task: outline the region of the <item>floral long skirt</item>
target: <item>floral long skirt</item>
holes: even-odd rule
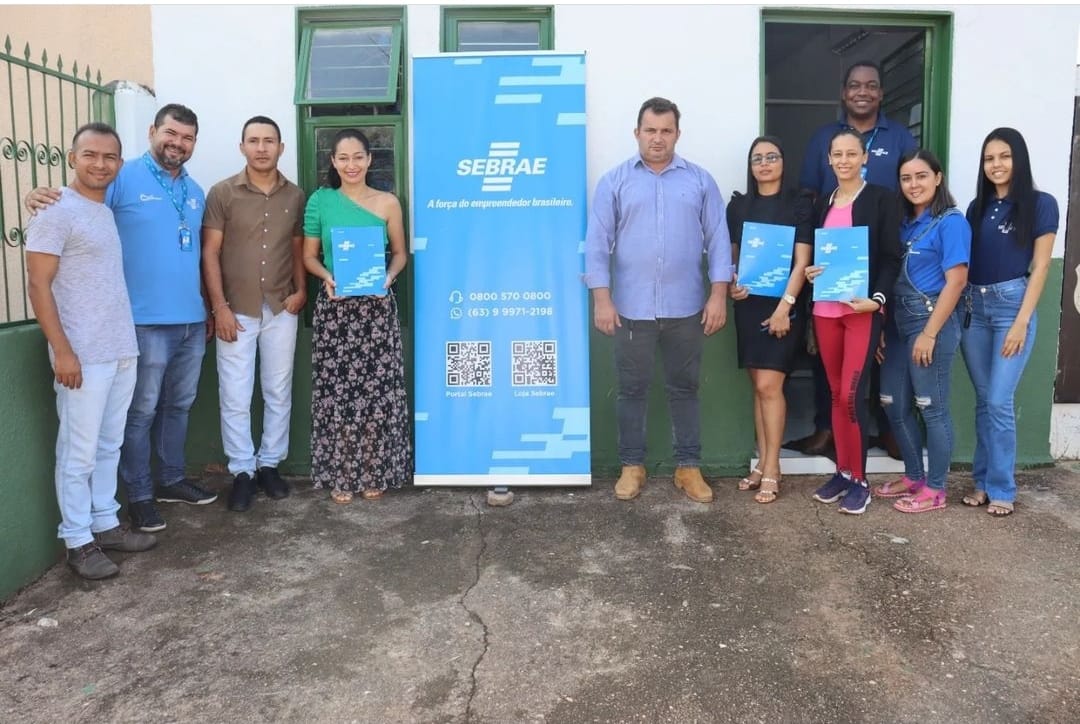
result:
[[[314,314],[312,416],[312,478],[314,487],[358,493],[365,489],[397,488],[410,479],[412,473],[408,410],[404,374],[402,346],[396,301],[392,292],[383,297],[367,296],[330,300],[320,287]]]

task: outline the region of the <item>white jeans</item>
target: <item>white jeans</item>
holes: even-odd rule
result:
[[[76,548],[93,541],[93,533],[109,530],[118,526],[117,512],[120,506],[116,501],[117,470],[128,410],[134,391],[137,373],[136,357],[107,363],[82,365],[83,384],[79,389],[69,389],[54,381],[59,422],[56,447],[55,486],[61,517],[58,534],[68,548]]]
[[[291,409],[292,375],[296,342],[298,317],[284,310],[274,316],[268,305],[263,304],[261,318],[236,315],[237,321],[245,330],[237,330],[237,341],[231,342],[215,341],[219,385],[220,417],[224,452],[228,459],[228,471],[235,476],[245,472],[253,476],[257,467],[275,467],[287,456]],[[251,428],[251,405],[257,350],[259,358],[260,384],[264,405],[262,436],[257,456],[253,443]]]

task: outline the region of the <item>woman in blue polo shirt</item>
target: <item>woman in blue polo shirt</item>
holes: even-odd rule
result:
[[[901,156],[898,172],[902,214],[901,237],[905,251],[890,301],[890,315],[885,325],[885,359],[882,365],[880,398],[902,454],[906,473],[902,478],[874,488],[875,496],[885,498],[900,498],[893,506],[902,512],[921,513],[946,507],[945,483],[952,456],[953,432],[949,398],[951,367],[960,342],[961,323],[954,313],[967,284],[971,229],[948,190],[939,160],[930,152],[919,148]],[[925,441],[914,410],[918,408],[926,427]],[[927,446],[928,471],[923,467],[922,449]]]
[[[1016,453],[1014,394],[1031,351],[1037,330],[1036,306],[1045,284],[1059,220],[1057,203],[1053,197],[1035,189],[1026,142],[1020,133],[1013,128],[996,128],[984,139],[976,197],[966,213],[973,232],[969,282],[965,295],[965,323],[960,347],[976,393],[975,427],[976,437],[973,470],[975,490],[962,501],[974,507],[989,503],[988,513],[1000,516],[1012,514],[1016,491],[1014,474]]]

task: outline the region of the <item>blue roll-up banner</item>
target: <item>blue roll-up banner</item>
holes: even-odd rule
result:
[[[583,54],[509,53],[413,58],[413,244],[415,292],[415,484],[460,486],[589,485],[591,479],[587,293],[581,280],[586,222],[585,69]]]

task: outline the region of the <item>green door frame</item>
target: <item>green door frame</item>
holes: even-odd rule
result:
[[[897,11],[809,9],[796,9],[764,8],[761,13],[760,87],[762,91],[759,126],[764,133],[765,119],[765,27],[766,23],[899,26],[925,29],[927,39],[924,72],[924,145],[936,154],[947,170],[948,162],[953,26],[953,14],[949,12]]]

